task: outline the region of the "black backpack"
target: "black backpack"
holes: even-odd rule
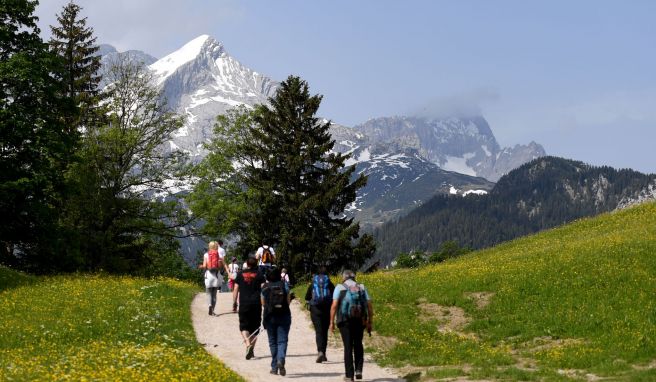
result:
[[[288,304],[287,293],[282,282],[272,282],[267,284],[268,293],[266,295],[267,297],[265,301],[266,305],[266,310],[267,314],[273,314],[285,312],[287,310]]]

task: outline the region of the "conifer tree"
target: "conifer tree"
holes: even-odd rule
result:
[[[73,99],[79,114],[75,119],[69,121],[72,134],[75,134],[79,124],[88,124],[93,117],[92,112],[97,105],[99,92],[98,85],[101,79],[99,72],[101,65],[100,56],[96,54],[100,48],[96,45],[96,38],[93,34],[93,28],[86,25],[87,17],[81,18],[81,7],[72,1],[63,7],[61,14],[57,15],[58,26],[50,26],[52,34],[49,44],[51,50],[61,58],[64,66],[61,80],[65,87],[65,96]]]
[[[7,263],[20,263],[40,269],[50,261],[46,252],[41,251],[39,243],[47,243],[47,238],[55,232],[53,227],[57,219],[57,200],[61,195],[63,180],[62,171],[74,141],[67,133],[60,116],[71,112],[70,103],[61,97],[62,91],[60,84],[55,78],[62,73],[59,63],[47,49],[47,45],[41,40],[34,13],[37,2],[28,0],[3,2],[0,9],[0,261]]]
[[[219,143],[211,145],[209,158],[201,165],[206,174],[212,173],[212,163],[223,165],[214,167],[213,178],[202,180],[190,198],[193,209],[213,226],[218,219],[199,206],[213,205],[212,200],[238,200],[241,225],[233,224],[229,228],[240,237],[242,247],[255,248],[263,240],[275,246],[280,261],[289,265],[297,272],[307,271],[321,263],[335,270],[344,267],[359,267],[373,252],[373,242],[367,235],[355,245],[354,240],[359,237],[359,224],[344,215],[345,208],[355,200],[357,190],[366,184],[366,177],[361,175],[352,180],[355,167],[345,167],[346,156],[332,151],[334,144],[329,132],[330,122],[319,119],[316,115],[322,99],[320,95],[310,95],[307,82],[291,75],[280,86],[275,96],[269,99],[270,105],[259,105],[250,113],[235,113],[221,119],[216,131]],[[243,186],[243,193],[238,192],[239,185]]]

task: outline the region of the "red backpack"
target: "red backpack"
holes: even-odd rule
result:
[[[209,250],[208,253],[208,261],[209,265],[208,266],[209,270],[216,271],[222,268],[223,268],[222,260],[221,259],[219,255],[218,250]]]

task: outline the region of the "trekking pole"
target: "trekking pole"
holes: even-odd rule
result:
[[[252,333],[248,338],[249,343],[250,342],[255,339],[258,338],[261,333],[262,326],[260,326],[257,330]],[[246,342],[245,340],[244,343]],[[253,337],[254,336],[256,337]]]

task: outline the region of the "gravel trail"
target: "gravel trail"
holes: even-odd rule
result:
[[[245,359],[245,347],[239,331],[237,314],[231,312],[232,302],[231,293],[218,293],[217,300],[216,315],[211,317],[208,313],[207,297],[205,293],[199,293],[194,299],[191,306],[193,326],[198,340],[210,354],[218,358],[228,366],[249,381],[273,381],[287,378],[297,381],[344,381],[343,350],[330,344],[326,355],[329,361],[319,364],[315,362],[317,356],[314,332],[308,315],[303,311],[300,303],[295,300],[290,306],[292,313],[292,326],[290,331],[286,363],[287,376],[270,375],[270,354],[266,331],[260,336],[255,347],[255,357],[249,361]],[[365,355],[365,363],[363,373],[363,381],[385,382],[390,381],[402,381],[389,370],[381,368]]]

